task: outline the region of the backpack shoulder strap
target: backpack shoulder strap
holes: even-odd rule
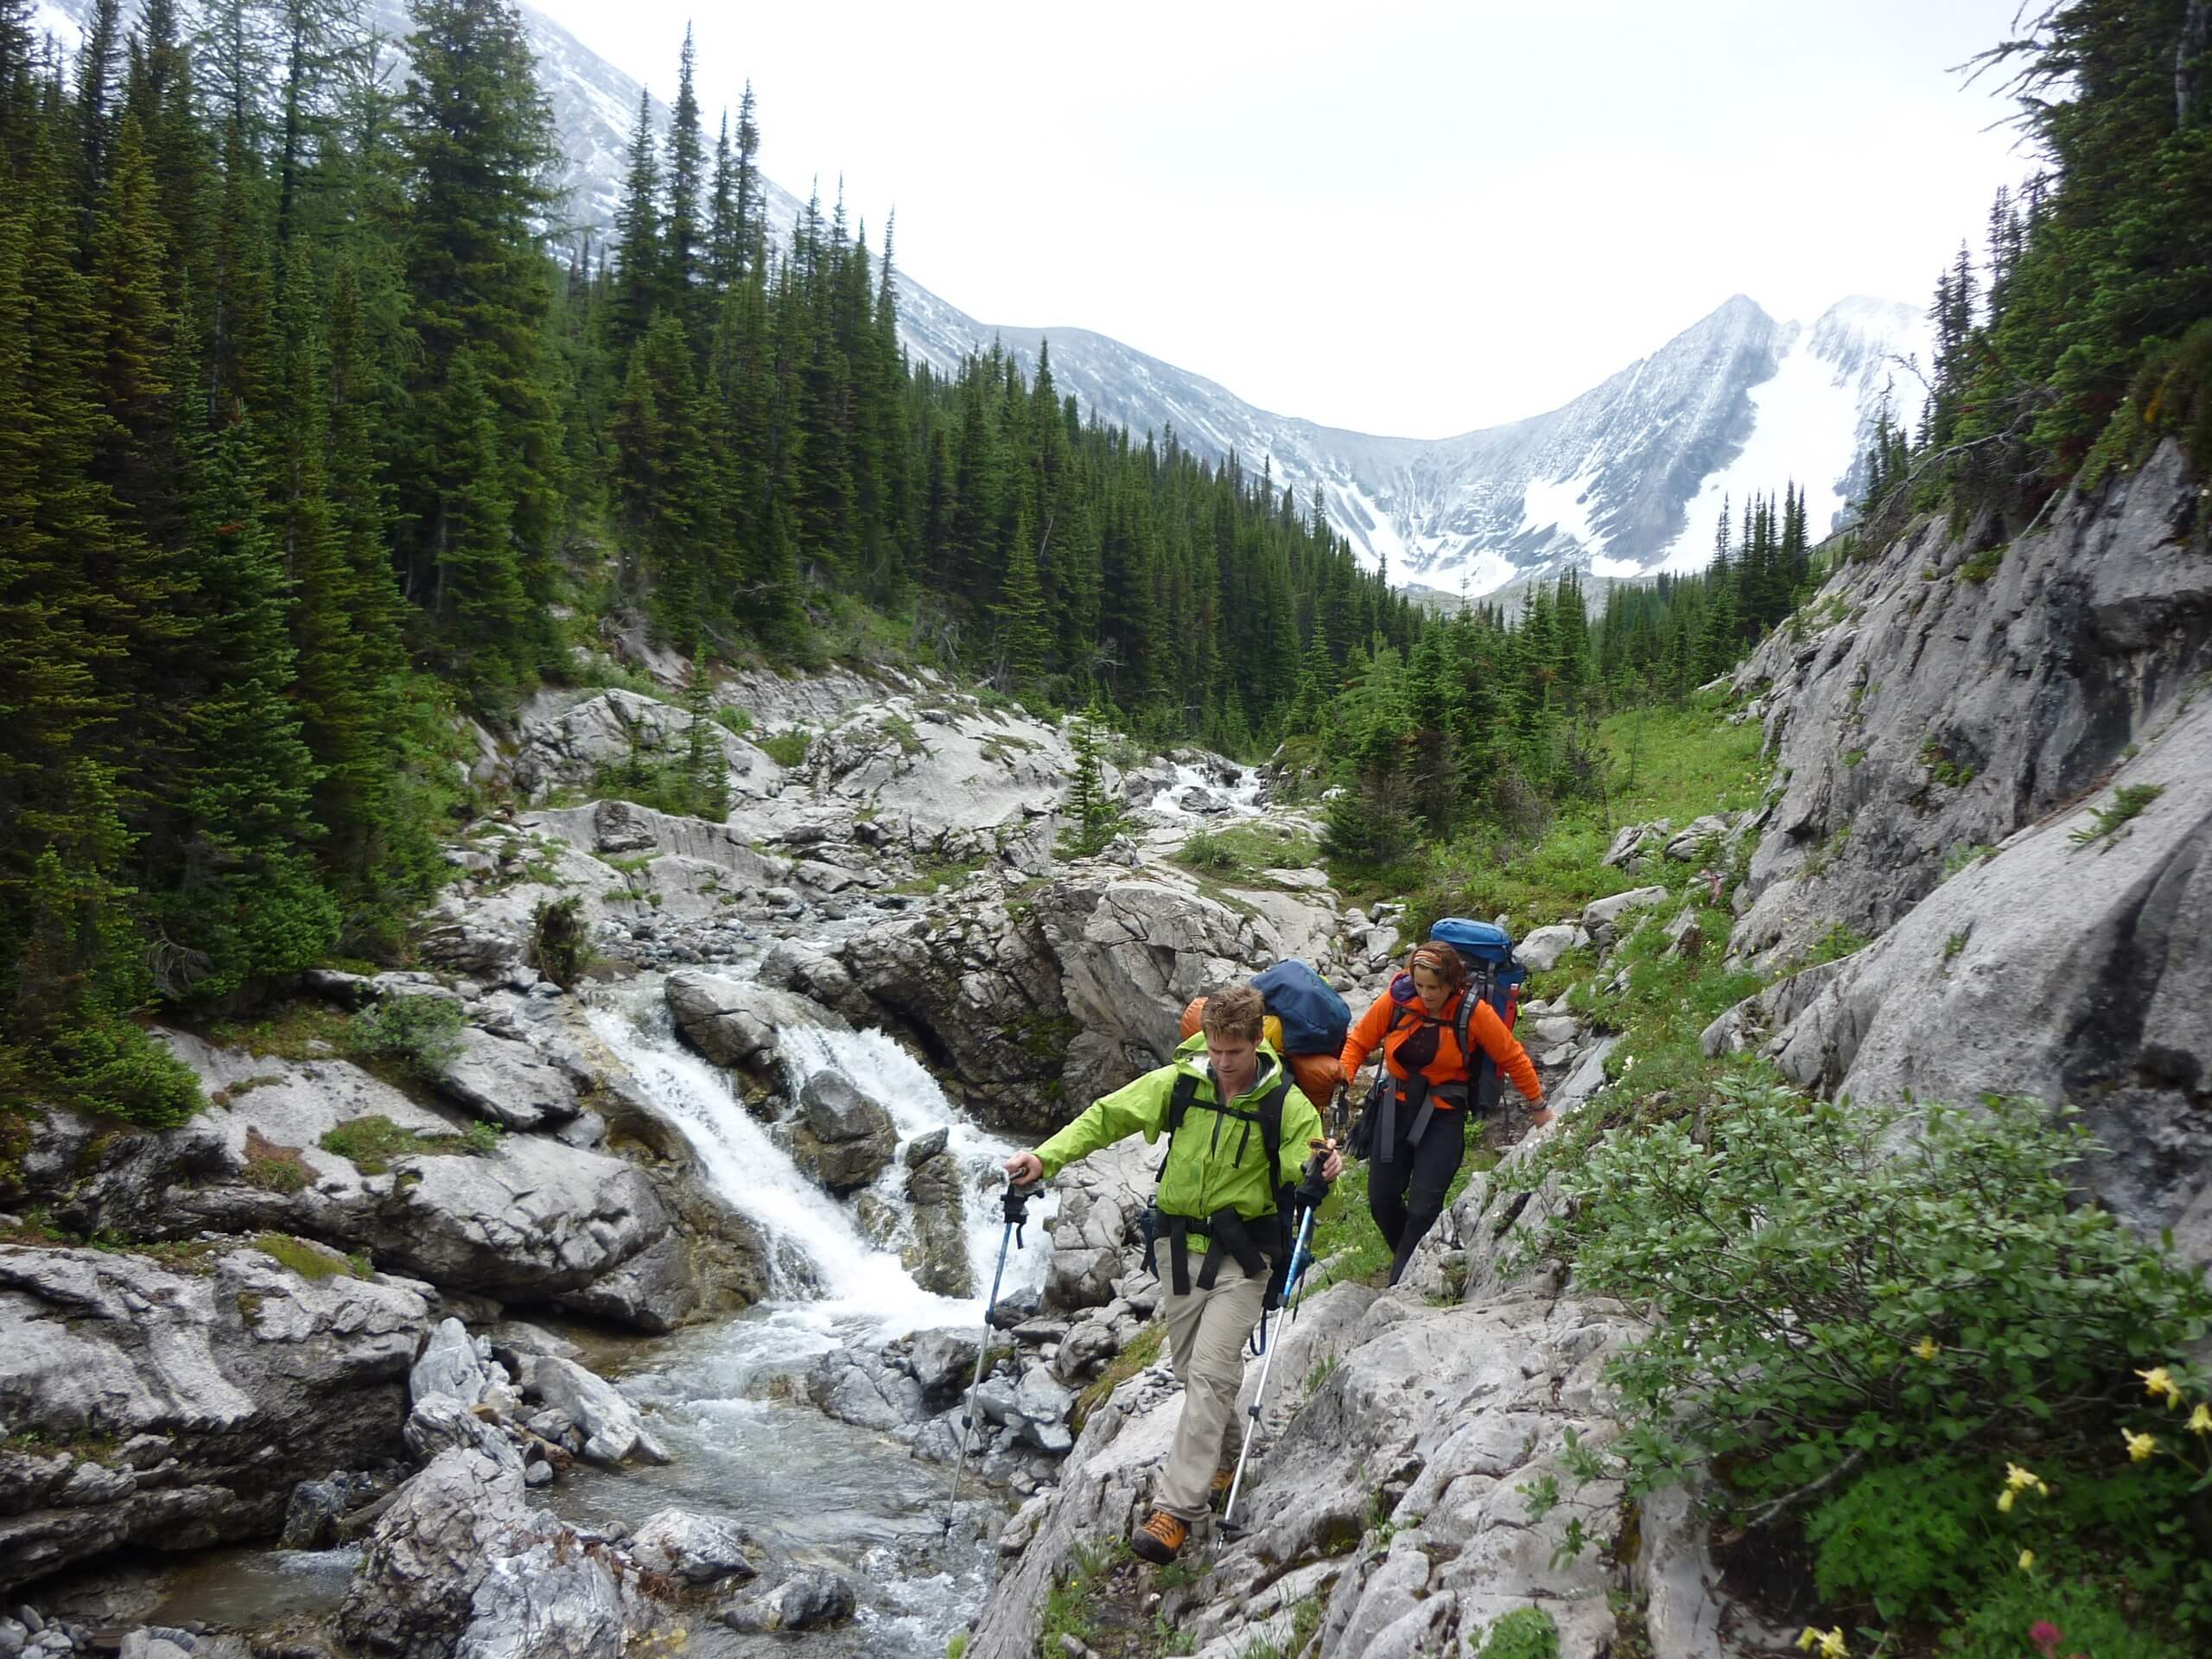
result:
[[[1174,1135],[1182,1125],[1190,1107],[1196,1100],[1199,1080],[1187,1071],[1179,1071],[1172,1090],[1161,1163],[1155,1175],[1156,1181],[1164,1178]]]
[[[1477,1050],[1471,1038],[1471,1027],[1475,1008],[1480,998],[1475,981],[1471,979],[1462,995],[1453,1023],[1453,1031],[1463,1060],[1471,1067],[1477,1058]]]

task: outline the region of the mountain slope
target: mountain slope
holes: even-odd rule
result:
[[[1184,448],[1216,462],[1235,454],[1306,500],[1318,486],[1331,521],[1374,564],[1386,564],[1395,579],[1468,598],[1574,569],[1614,578],[1704,565],[1723,501],[1804,485],[1815,534],[1834,527],[1866,445],[1893,356],[1921,349],[1926,326],[1910,308],[1876,300],[1846,298],[1810,325],[1779,322],[1740,294],[1652,353],[1555,410],[1441,440],[1382,438],[1259,410],[1216,383],[1089,330],[987,326],[901,273],[897,277],[902,337],[912,357],[943,374],[998,341],[1031,373],[1048,340],[1054,379],[1096,419],[1163,437],[1171,429]],[[579,226],[605,226],[613,217],[641,87],[549,16],[521,8],[569,161],[568,215]],[[41,0],[41,21],[72,46],[92,0]],[[405,0],[368,0],[371,22],[396,43],[410,29]],[[799,199],[771,183],[769,217],[786,237],[804,209]]]

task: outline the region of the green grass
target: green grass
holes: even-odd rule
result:
[[[1118,1536],[1100,1544],[1077,1544],[1071,1554],[1065,1577],[1050,1588],[1044,1611],[1039,1651],[1056,1655],[1061,1651],[1061,1637],[1071,1636],[1086,1643],[1095,1637],[1097,1628],[1096,1592],[1100,1584],[1118,1563],[1128,1559],[1127,1541]]]
[[[1319,850],[1313,838],[1279,826],[1250,824],[1195,831],[1172,856],[1174,861],[1191,868],[1232,879],[1256,877],[1269,869],[1305,869],[1319,862]]]
[[[500,1132],[496,1125],[473,1122],[464,1133],[425,1135],[401,1127],[382,1115],[372,1115],[342,1122],[324,1134],[318,1143],[323,1149],[349,1160],[364,1176],[387,1173],[395,1160],[411,1156],[461,1154],[488,1152],[498,1145]]]
[[[372,1270],[365,1255],[346,1256],[330,1248],[273,1231],[257,1236],[255,1247],[300,1277],[313,1281],[321,1281],[343,1273],[357,1278],[366,1278]]]

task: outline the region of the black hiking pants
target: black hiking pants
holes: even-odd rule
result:
[[[1465,1160],[1467,1111],[1459,1109],[1433,1111],[1417,1145],[1408,1139],[1419,1113],[1399,1102],[1390,1158],[1383,1162],[1382,1147],[1376,1147],[1369,1170],[1369,1207],[1383,1240],[1395,1252],[1389,1283],[1397,1283],[1417,1245],[1440,1217],[1448,1189]]]

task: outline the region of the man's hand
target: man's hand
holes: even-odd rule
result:
[[[1045,1179],[1045,1173],[1041,1160],[1034,1152],[1024,1151],[1014,1154],[1006,1160],[1003,1167],[1011,1185],[1018,1186],[1033,1185]]]
[[[1343,1154],[1332,1144],[1322,1164],[1321,1173],[1324,1179],[1332,1184],[1341,1176],[1344,1167]]]

